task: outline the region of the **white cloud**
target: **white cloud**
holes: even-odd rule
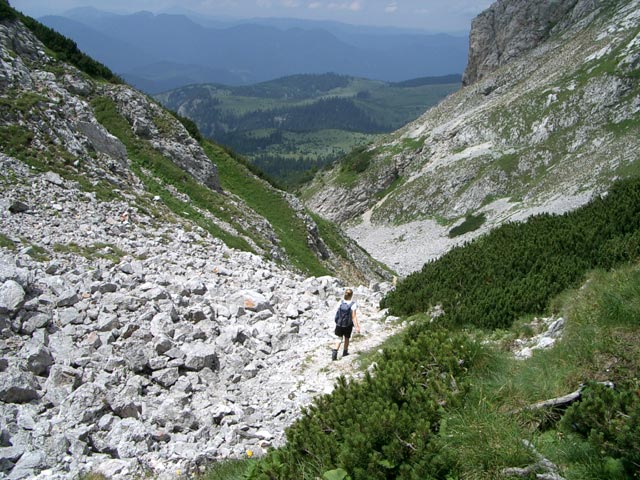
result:
[[[256,0],[256,3],[258,7],[265,8],[270,8],[272,5],[272,1],[270,0]]]
[[[387,5],[385,9],[386,12],[389,13],[393,13],[397,11],[398,9],[398,5],[396,1],[393,1]]]
[[[323,4],[320,2],[310,2],[307,7],[310,9],[319,9],[323,7]]]
[[[363,6],[361,1],[357,0],[356,1],[344,3],[329,3],[327,8],[334,10],[349,10],[355,12],[362,10]]]
[[[284,7],[289,8],[296,8],[300,5],[298,1],[296,0],[280,0],[280,4]]]

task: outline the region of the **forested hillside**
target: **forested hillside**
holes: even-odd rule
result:
[[[284,184],[295,185],[311,176],[312,172],[332,162],[355,147],[368,143],[379,134],[392,131],[412,120],[460,86],[461,77],[457,75],[420,78],[398,83],[381,82],[328,73],[319,75],[296,75],[248,86],[198,85],[189,86],[163,93],[155,96],[162,104],[195,122],[204,136],[228,146],[245,156],[255,165]]]

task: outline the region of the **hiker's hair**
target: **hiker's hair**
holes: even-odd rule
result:
[[[346,289],[344,295],[344,299],[348,301],[352,299],[353,294],[353,290],[351,289]]]

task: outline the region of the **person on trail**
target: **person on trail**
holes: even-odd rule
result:
[[[344,298],[341,302],[336,313],[335,319],[336,325],[334,333],[339,339],[332,350],[332,360],[337,360],[338,351],[344,338],[343,357],[349,355],[348,348],[352,332],[355,325],[356,333],[360,333],[360,327],[357,318],[357,304],[353,298],[353,290],[347,289],[344,294]]]

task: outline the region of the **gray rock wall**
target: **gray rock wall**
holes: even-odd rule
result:
[[[499,0],[488,9],[480,14],[473,20],[470,33],[469,56],[467,67],[463,76],[463,86],[473,84],[498,68],[538,46],[551,35],[560,31],[575,23],[595,9],[601,3],[593,0]]]

